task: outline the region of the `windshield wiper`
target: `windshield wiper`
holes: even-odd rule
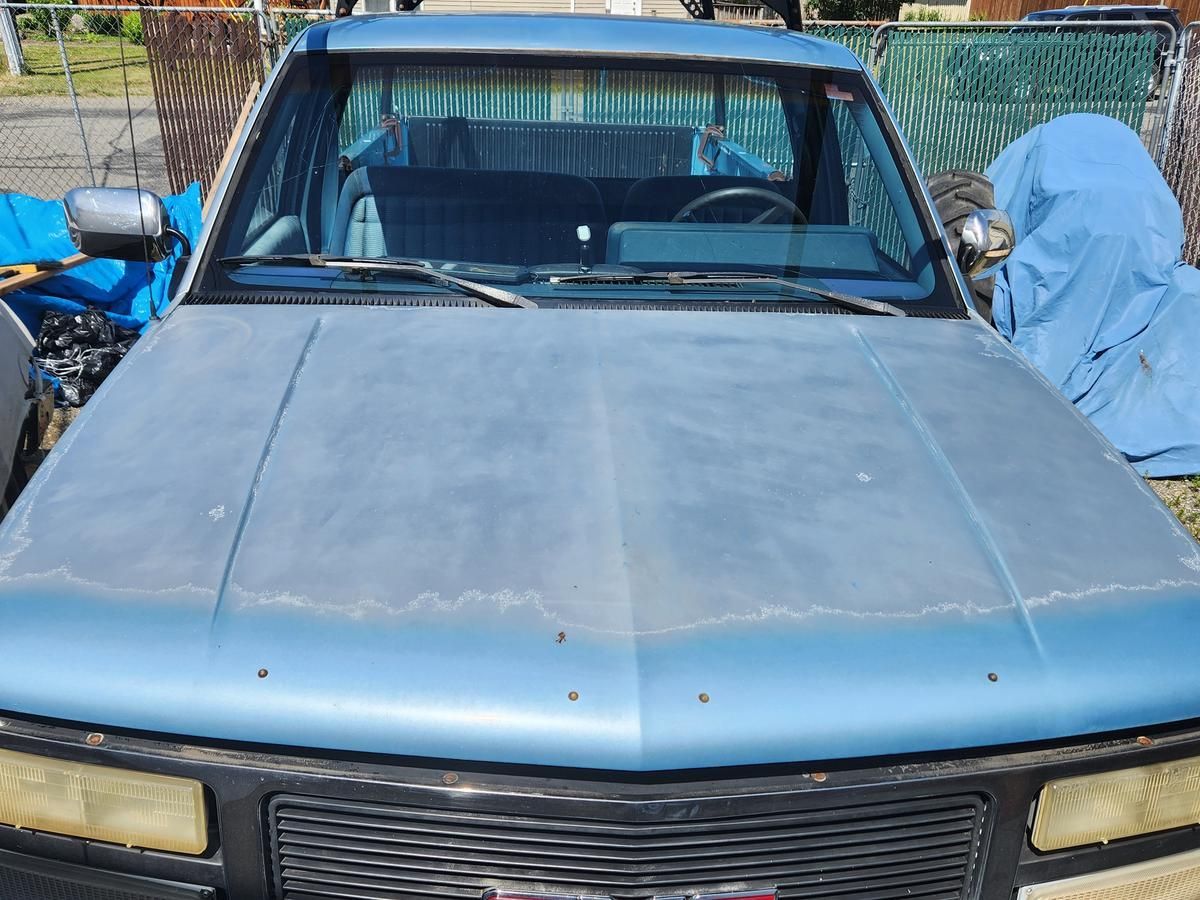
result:
[[[730,284],[753,283],[773,283],[843,307],[863,313],[906,317],[906,312],[901,308],[885,301],[872,299],[816,287],[768,274],[748,272],[648,272],[650,273],[588,274],[552,277],[548,280],[553,284],[591,283],[664,284],[669,286],[714,283]],[[792,298],[781,298],[786,301]]]
[[[228,266],[259,265],[297,265],[315,267],[325,267],[366,272],[385,272],[406,276],[423,282],[455,287],[468,295],[498,307],[536,308],[537,304],[522,295],[493,286],[463,279],[434,268],[426,260],[391,257],[374,258],[334,256],[319,254],[278,254],[258,256],[235,256],[220,258],[219,263]]]

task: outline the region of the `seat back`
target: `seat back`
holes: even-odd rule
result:
[[[731,187],[756,187],[779,192],[779,185],[766,179],[741,176],[717,175],[644,177],[630,187],[622,209],[621,222],[668,222],[689,203],[707,193]],[[723,203],[709,207],[705,212],[706,219],[729,224],[746,224],[765,211],[762,204],[742,206],[735,203]]]
[[[597,188],[585,178],[550,173],[383,166],[358,168],[347,179],[337,203],[329,252],[338,255],[371,256],[385,255],[524,265],[578,261],[577,226],[588,225],[595,236],[603,232],[603,207]]]

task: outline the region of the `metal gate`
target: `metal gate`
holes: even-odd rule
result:
[[[1161,164],[1163,174],[1179,201],[1184,219],[1186,238],[1182,259],[1200,266],[1200,23],[1191,23],[1182,36],[1175,81],[1171,92],[1168,119]]]
[[[890,23],[877,30],[873,44],[873,63],[880,83],[924,172],[957,168],[984,170],[1003,148],[1035,126],[1067,113],[1088,112],[1112,116],[1139,133],[1152,155],[1158,151],[1175,49],[1175,32],[1164,23],[1071,23]]]

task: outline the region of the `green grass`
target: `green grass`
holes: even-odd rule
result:
[[[1187,528],[1200,540],[1200,475],[1184,478],[1151,480],[1150,485]]]
[[[97,40],[67,40],[66,47],[76,93],[82,97],[124,97],[124,82],[120,43],[114,37]],[[8,75],[6,68],[0,72],[0,96],[67,96],[68,92],[57,42],[27,39],[22,42],[28,74],[17,76]],[[127,42],[123,45],[130,95],[148,95],[152,93],[145,48]]]

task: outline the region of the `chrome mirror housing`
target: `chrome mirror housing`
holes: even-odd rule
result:
[[[969,214],[964,225],[957,253],[957,262],[963,274],[969,278],[979,277],[1004,262],[1016,246],[1015,230],[1008,213],[995,209],[978,209]]]
[[[149,260],[156,263],[170,254],[169,237],[176,232],[169,227],[169,218],[163,201],[151,191],[129,188],[106,188],[84,187],[68,191],[63,202],[69,236],[78,251],[93,257],[134,261]]]

